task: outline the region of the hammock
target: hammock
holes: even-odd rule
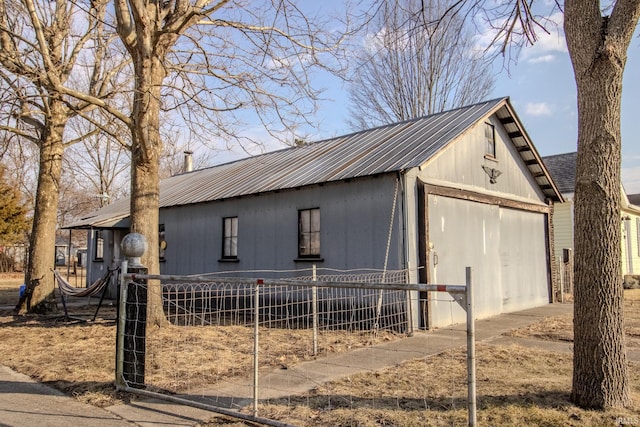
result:
[[[53,272],[61,294],[61,298],[65,314],[65,319],[67,320],[71,319],[67,311],[66,296],[83,297],[87,296],[89,297],[101,294],[101,297],[95,313],[93,317],[94,322],[101,306],[106,293],[108,283],[109,283],[113,273],[119,270],[119,268],[112,269],[107,269],[106,273],[87,288],[76,288],[63,278],[58,271],[54,269]],[[83,319],[74,318],[77,320],[86,321]]]
[[[54,275],[58,284],[58,288],[62,294],[67,296],[82,297],[89,296],[87,297],[95,296],[101,293],[109,282],[114,270],[107,269],[106,273],[87,288],[77,288],[73,286],[61,276],[58,270],[53,270]]]

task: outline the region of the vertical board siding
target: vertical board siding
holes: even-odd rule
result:
[[[310,268],[314,262],[320,267],[341,269],[362,268],[382,269],[384,265],[396,180],[395,173],[378,177],[368,177],[345,182],[327,184],[208,203],[161,209],[161,223],[165,223],[168,245],[162,271],[166,274],[194,274],[221,271],[272,270],[293,270]],[[320,208],[321,228],[321,261],[296,261],[298,254],[298,209]],[[220,262],[222,245],[222,217],[238,216],[238,262]],[[398,194],[389,258],[388,269],[404,269],[402,229],[401,198]]]
[[[496,146],[496,161],[485,158],[484,121],[478,123],[463,135],[454,143],[444,149],[428,163],[421,174],[422,180],[434,179],[475,188],[479,191],[488,191],[528,199],[532,201],[545,203],[545,197],[529,172],[527,166],[519,155],[499,121],[492,118],[489,122],[495,126]],[[484,171],[483,166],[501,171],[495,183],[491,183],[489,175]]]

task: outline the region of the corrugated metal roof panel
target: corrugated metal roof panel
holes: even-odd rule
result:
[[[81,229],[98,228],[129,228],[129,211],[130,213],[129,199],[121,199],[123,200],[118,200],[85,217],[68,226],[62,228],[77,228]]]
[[[161,182],[160,195],[160,207],[166,207],[198,203],[272,191],[295,188],[315,184],[399,171],[422,165],[480,120],[497,113],[499,118],[509,118],[505,125],[513,132],[524,130],[511,108],[507,98],[500,98],[416,119],[388,125],[297,147],[289,148],[175,176]],[[529,150],[521,152],[521,156],[530,156],[533,161],[540,160],[525,134],[516,144]],[[543,190],[549,197],[553,197],[554,187],[550,190]]]
[[[161,183],[161,207],[202,202],[303,186],[324,182],[335,181],[406,169],[423,163],[458,135],[482,117],[488,115],[506,100],[502,98],[413,120],[397,123],[293,148],[281,150],[197,171],[167,179]]]

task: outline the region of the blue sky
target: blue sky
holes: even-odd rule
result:
[[[521,51],[516,64],[510,64],[507,71],[500,60],[495,64],[496,80],[491,98],[509,96],[528,133],[541,156],[577,151],[577,121],[576,92],[573,71],[561,26],[556,31],[548,35],[542,34],[536,44]],[[628,194],[640,193],[640,78],[640,30],[630,44],[623,85],[622,116],[622,180]],[[324,103],[319,113],[322,123],[323,134],[318,135],[318,139],[350,132],[345,120],[348,115],[348,100],[345,87],[337,80],[328,92],[334,101]]]
[[[577,122],[576,93],[573,72],[562,30],[562,14],[556,13],[552,19],[559,24],[551,34],[539,34],[539,40],[532,46],[523,48],[517,59],[517,63],[511,63],[506,71],[500,59],[494,65],[496,77],[495,86],[490,98],[509,96],[532,141],[542,156],[576,151],[577,145]],[[640,29],[631,42],[623,83],[622,118],[622,180],[628,194],[640,193],[640,81],[638,77],[640,69]],[[315,133],[309,136],[309,140],[315,141],[352,132],[347,123],[349,98],[345,84],[338,79],[323,75],[317,85],[326,89],[315,120],[320,123]],[[245,157],[246,153],[226,153],[225,158]],[[253,131],[257,134],[264,132],[257,128]],[[267,150],[279,147],[266,145]]]
[[[510,96],[516,110],[539,153],[543,156],[573,151],[577,150],[577,121],[576,92],[573,71],[562,33],[541,38],[541,43],[522,51],[517,65],[511,68],[511,77],[505,72],[498,74],[494,91],[495,96]],[[629,194],[640,193],[640,82],[637,77],[640,70],[640,34],[638,30],[629,48],[623,84],[622,115],[621,125],[622,135],[622,178],[625,189]]]

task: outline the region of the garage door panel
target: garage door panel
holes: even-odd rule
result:
[[[475,291],[475,312],[479,318],[541,305],[547,302],[548,283],[546,261],[545,214],[502,208],[498,206],[439,196],[429,195],[427,199],[428,219],[428,242],[430,249],[430,265],[432,282],[444,284],[465,284],[465,266],[472,266]],[[449,303],[450,297],[438,294],[431,304],[431,317],[434,327],[465,321],[466,315],[460,307]]]
[[[546,222],[543,214],[505,209],[501,209],[501,219],[503,231],[501,237],[502,281],[505,285],[503,291],[503,312],[509,312],[542,305],[548,303],[547,249],[545,232]]]

